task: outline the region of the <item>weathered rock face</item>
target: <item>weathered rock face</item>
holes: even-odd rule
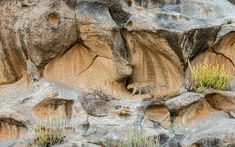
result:
[[[29,121],[27,117],[17,112],[14,108],[6,106],[1,106],[0,123],[0,142],[6,140],[13,140],[23,136],[23,135],[27,134],[28,129]]]
[[[156,82],[159,87],[156,93],[161,93],[163,89],[167,88],[168,92],[176,91],[180,88],[183,76],[183,68],[180,61],[179,57],[177,55],[171,48],[165,39],[158,36],[152,33],[138,32],[128,32],[126,31],[124,35],[127,43],[127,46],[130,51],[130,56],[132,64],[136,67],[131,78],[133,83],[138,82],[148,81],[152,81]]]
[[[130,65],[127,60],[126,53],[127,52],[125,48],[124,43],[117,25],[112,19],[107,7],[102,4],[90,2],[81,2],[75,10],[78,30],[79,39],[82,43],[78,43],[62,56],[47,65],[44,72],[45,77],[52,80],[61,82],[72,87],[77,88],[82,88],[86,90],[91,89],[91,88],[95,89],[100,87],[112,94],[116,95],[118,94],[127,93],[124,86],[123,81],[132,73],[132,69]],[[98,12],[101,15],[97,15]],[[69,74],[68,71],[72,71]],[[93,74],[96,73],[96,76]]]
[[[233,0],[228,0],[232,3],[235,4],[235,1]]]
[[[160,146],[235,146],[235,124],[234,118],[235,104],[234,86],[235,70],[235,6],[233,0],[199,0],[195,1],[183,0],[58,0],[40,0],[36,1],[18,0],[1,0],[0,6],[0,100],[0,146],[33,146],[35,139],[33,128],[35,124],[46,119],[51,114],[59,114],[67,117],[68,125],[66,129],[67,133],[65,146],[114,146],[118,140],[123,140],[126,132],[133,126],[142,129],[145,135],[159,138]],[[230,91],[206,91],[202,94],[187,92],[187,80],[189,72],[188,61],[193,65],[201,63],[212,64],[224,64],[226,70],[231,72]],[[131,89],[139,91],[146,89],[141,95],[135,94],[131,95],[132,91],[127,86],[136,85]],[[29,73],[38,73],[39,77],[35,79]],[[27,61],[31,61],[33,68],[29,65]],[[148,86],[147,81],[155,84]]]

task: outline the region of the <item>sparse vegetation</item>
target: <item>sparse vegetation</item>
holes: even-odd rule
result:
[[[226,24],[232,24],[234,22],[230,19],[226,19]]]
[[[100,88],[97,88],[93,89],[93,94],[97,96],[98,98],[103,100],[108,101],[112,100],[113,98],[111,95],[107,94],[107,93],[104,89]]]
[[[36,135],[36,141],[37,145],[45,147],[49,147],[53,145],[62,143],[64,141],[65,135],[66,119],[66,117],[60,116],[58,117],[53,115],[49,115],[47,122],[43,123],[39,123],[34,126],[34,130]]]
[[[143,133],[138,130],[134,128],[131,128],[126,135],[125,141],[120,143],[118,146],[119,147],[156,147],[160,146],[158,144],[158,140],[153,137],[146,137]]]
[[[193,67],[192,68],[189,62],[189,67],[191,72],[191,76],[190,89],[197,92],[203,92],[204,90],[208,88],[212,88],[218,90],[225,90],[230,79],[230,73],[224,69],[224,65],[219,64],[215,65],[200,64]]]

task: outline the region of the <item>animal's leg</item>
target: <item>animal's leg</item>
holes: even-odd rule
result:
[[[142,89],[140,88],[138,90],[140,96],[141,94]]]
[[[137,92],[137,88],[135,86],[133,89],[132,95],[133,95]]]
[[[150,88],[150,93],[153,93],[155,90],[155,88],[153,87]]]
[[[86,118],[86,122],[89,123],[89,115],[87,113],[86,116],[87,114]]]
[[[151,93],[152,89],[150,86],[147,86],[145,89],[145,90],[147,93]]]
[[[27,82],[29,86],[33,81],[32,78],[32,75],[28,73],[26,73],[27,78]]]
[[[82,125],[84,132],[85,133],[88,131],[90,126],[89,121],[89,116],[90,115],[86,114],[87,115],[86,120]]]

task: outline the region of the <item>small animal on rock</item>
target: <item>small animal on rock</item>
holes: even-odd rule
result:
[[[132,83],[127,86],[128,91],[129,90],[133,89],[132,94],[133,95],[134,95],[138,92],[139,95],[142,95],[140,94],[146,92],[149,93],[155,92],[154,91],[157,85],[156,82],[150,81],[147,81],[143,82],[138,82]]]

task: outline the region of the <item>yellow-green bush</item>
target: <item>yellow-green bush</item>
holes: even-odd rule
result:
[[[193,67],[192,68],[189,62],[189,66],[191,73],[191,89],[194,91],[198,92],[202,92],[207,88],[212,88],[218,90],[225,90],[227,86],[230,79],[230,73],[228,72],[224,69],[224,65],[219,64],[215,65],[199,64]]]
[[[63,142],[65,137],[66,118],[66,117],[59,116],[59,117],[49,115],[49,116],[47,121],[43,123],[39,123],[34,126],[34,130],[36,135],[36,141],[37,145],[45,147],[55,145],[53,144],[58,144]]]
[[[157,144],[159,143],[157,139],[155,139],[152,137],[147,137],[141,132],[136,129],[132,128],[131,128],[126,135],[125,141],[123,142],[119,142],[121,143],[117,146],[120,147],[156,147],[160,146]]]

